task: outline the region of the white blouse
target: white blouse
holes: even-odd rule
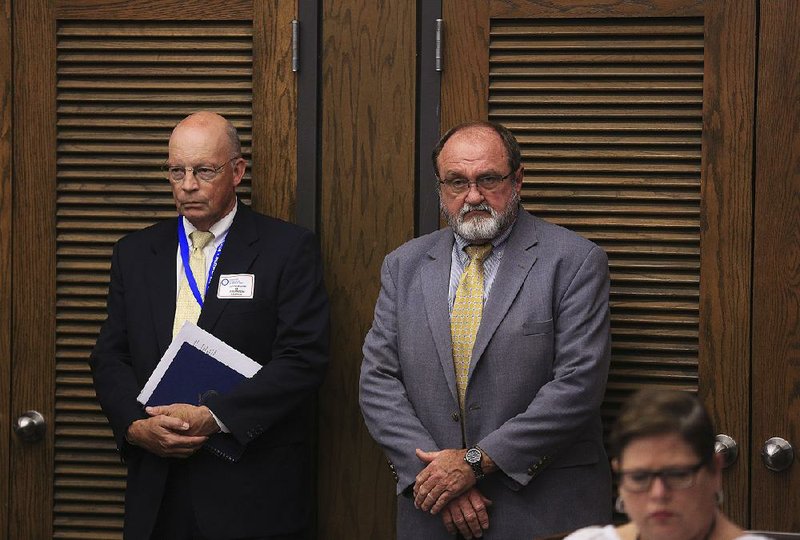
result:
[[[608,525],[603,527],[597,526],[587,527],[576,531],[567,536],[564,540],[621,540],[614,525]],[[763,536],[750,534],[743,534],[734,540],[770,540]]]

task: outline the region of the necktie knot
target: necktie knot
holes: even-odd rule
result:
[[[204,231],[200,231],[196,230],[189,235],[192,241],[192,245],[194,250],[201,250],[205,248],[214,238],[214,234],[210,232]]]
[[[468,245],[465,249],[471,261],[484,261],[488,257],[491,252],[493,247],[491,243],[479,245]]]

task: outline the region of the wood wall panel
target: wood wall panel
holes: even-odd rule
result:
[[[754,407],[750,450],[752,454],[752,528],[800,532],[800,368],[800,37],[797,30],[800,26],[800,3],[793,0],[763,0],[760,4],[759,60],[756,138],[753,312],[753,347],[752,370]],[[759,455],[766,440],[776,436],[784,438],[794,447],[794,463],[787,471],[773,472],[764,468]]]
[[[413,2],[360,2],[353,0],[322,1],[322,78],[320,234],[332,307],[331,365],[320,397],[319,538],[389,539],[394,537],[395,486],[385,458],[365,429],[358,405],[358,380],[363,339],[371,323],[379,286],[380,265],[386,253],[413,237],[415,157],[414,153],[416,14]]]
[[[5,464],[9,463],[9,450],[12,414],[10,409],[11,381],[11,286],[12,184],[12,59],[11,12],[11,0],[0,0],[0,397],[0,465],[0,496],[0,536],[7,536],[9,513],[9,470]]]

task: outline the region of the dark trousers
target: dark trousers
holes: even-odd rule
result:
[[[190,482],[188,476],[188,468],[181,461],[175,460],[170,464],[170,469],[158,517],[150,540],[211,540],[201,533],[191,501]],[[278,535],[237,539],[235,540],[307,540],[306,532],[299,532],[287,535]]]

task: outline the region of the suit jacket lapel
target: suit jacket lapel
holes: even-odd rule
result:
[[[470,377],[493,335],[504,318],[537,258],[533,247],[538,241],[535,228],[535,221],[522,207],[509,237],[489,297],[486,302],[473,349],[469,373]]]
[[[177,292],[177,218],[169,221],[173,226],[165,226],[158,231],[151,244],[151,254],[152,260],[146,265],[145,278],[147,285],[147,294],[149,295],[157,347],[160,355],[171,343]],[[154,364],[158,361],[156,357]]]
[[[258,234],[253,219],[252,211],[239,201],[236,215],[227,236],[215,270],[204,300],[204,305],[198,320],[198,326],[212,333],[212,331],[223,311],[230,301],[216,298],[220,275],[224,273],[244,273],[250,268],[259,251],[251,246],[258,241]]]
[[[452,248],[454,240],[451,229],[441,230],[439,240],[429,251],[427,255],[430,259],[422,265],[420,275],[426,313],[428,322],[447,383],[453,397],[457,400],[457,394],[455,376],[453,365],[448,295]]]

